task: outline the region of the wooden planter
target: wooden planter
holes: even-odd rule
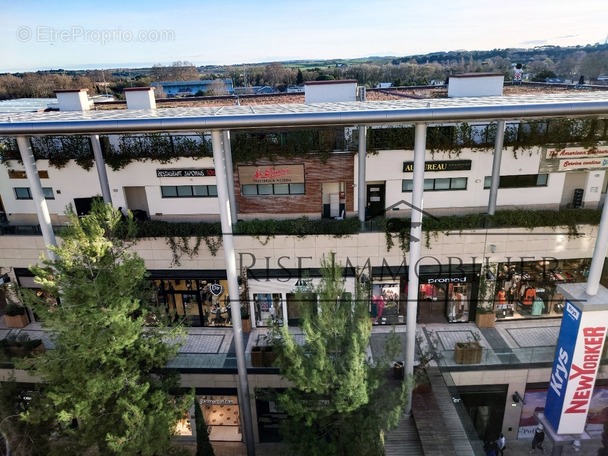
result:
[[[454,354],[454,359],[457,364],[477,364],[481,362],[482,354],[482,349],[481,345],[477,342],[468,342],[463,344],[456,344]]]
[[[263,367],[272,367],[274,363],[276,357],[272,346],[265,346],[262,351],[263,361]]]
[[[263,367],[264,365],[263,359],[262,346],[253,346],[251,350],[251,359],[252,367]]]
[[[413,393],[418,394],[424,394],[432,392],[432,387],[429,379],[428,374],[425,368],[420,366],[414,366],[414,375],[415,383],[413,389]]]
[[[46,350],[44,343],[41,342],[37,347],[28,349],[24,347],[20,346],[12,346],[7,348],[7,352],[11,358],[22,358],[30,356],[36,356],[41,354],[45,352]]]
[[[6,326],[10,328],[23,328],[29,324],[29,320],[27,314],[20,315],[11,316],[7,315],[4,315]]]
[[[252,325],[251,320],[250,318],[243,318],[242,321],[242,329],[244,333],[250,333],[252,329]]]
[[[495,327],[496,317],[493,311],[490,313],[477,313],[475,319],[476,325],[480,328],[491,328]]]
[[[272,367],[274,363],[276,357],[272,346],[253,346],[251,350],[251,357],[252,367]]]

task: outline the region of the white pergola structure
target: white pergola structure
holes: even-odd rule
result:
[[[211,132],[215,164],[230,302],[239,302],[236,262],[234,250],[232,226],[235,216],[230,194],[231,158],[228,132],[235,130],[340,127],[359,128],[358,218],[364,223],[365,173],[365,127],[415,125],[414,167],[412,201],[410,263],[406,323],[405,374],[414,373],[416,318],[419,283],[419,261],[421,254],[423,195],[427,125],[446,125],[473,121],[498,123],[488,213],[494,213],[500,173],[500,156],[503,147],[505,121],[555,118],[608,117],[608,92],[586,92],[574,91],[557,94],[383,101],[241,106],[56,112],[15,114],[0,121],[0,136],[16,137],[36,208],[42,234],[48,246],[56,243],[35,162],[27,136],[125,134],[161,132]],[[239,401],[248,455],[255,454],[246,364],[239,306],[232,306],[232,319],[237,360]],[[608,242],[608,212],[604,208],[587,288],[588,295],[596,294]],[[406,407],[409,414],[411,400]]]

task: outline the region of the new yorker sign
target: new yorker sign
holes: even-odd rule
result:
[[[215,176],[215,168],[202,168],[200,169],[157,169],[156,174],[158,178],[169,177],[200,177]]]
[[[594,386],[602,356],[605,339],[608,332],[608,310],[584,310],[578,307],[577,303],[566,299],[566,307],[564,311],[553,364],[544,412],[545,416],[558,434],[580,434],[584,432]]]
[[[448,161],[429,161],[425,162],[425,171],[428,172],[453,171],[471,170],[471,160],[450,160]],[[414,161],[403,162],[403,172],[413,172],[414,166]]]

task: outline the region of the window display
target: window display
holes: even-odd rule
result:
[[[434,322],[438,323],[445,322],[445,318],[449,322],[469,322],[469,305],[471,293],[471,284],[455,280],[460,278],[430,278],[428,279],[422,279],[430,282],[420,284],[419,297],[419,309],[420,321],[424,323],[429,323]]]
[[[372,286],[372,294],[370,306],[370,314],[374,324],[387,324],[391,325],[401,323],[403,323],[403,315],[400,311],[400,290],[399,283],[379,283]]]
[[[282,295],[279,293],[254,293],[253,298],[255,306],[255,312],[256,326],[268,326],[273,323],[282,324],[283,319],[282,302]]]
[[[538,261],[503,263],[498,263],[498,272],[495,285],[497,290],[494,308],[498,318],[556,317],[563,315],[564,297],[556,291],[557,284],[572,282],[585,282],[588,274],[591,259],[579,259],[561,260],[546,258]],[[502,298],[501,289],[506,293],[506,302]]]

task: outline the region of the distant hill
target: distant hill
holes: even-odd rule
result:
[[[463,50],[425,54],[412,55],[393,59],[391,62],[395,64],[408,62],[414,60],[418,63],[438,63],[444,65],[455,60],[468,59],[481,60],[492,59],[497,57],[524,64],[537,60],[548,58],[555,62],[560,61],[576,52],[582,51],[588,53],[605,51],[608,50],[608,43],[582,46],[567,47],[553,46],[539,46],[531,48],[517,48],[495,49],[487,51],[471,51]]]

